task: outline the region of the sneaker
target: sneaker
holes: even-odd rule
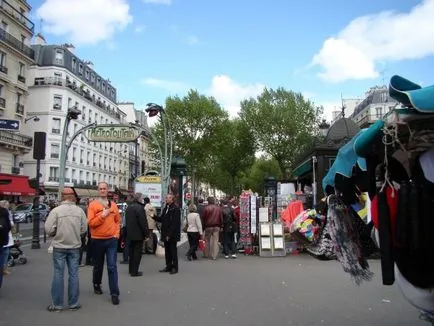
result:
[[[63,309],[61,307],[57,307],[52,304],[50,304],[47,308],[48,311],[51,312],[61,312]]]
[[[112,294],[111,299],[113,305],[119,305],[120,302],[119,297],[118,295],[113,295]]]
[[[229,259],[229,256],[227,255],[225,255],[225,259]]]
[[[231,258],[236,259],[237,257],[237,255],[236,254],[232,254],[231,257]]]
[[[68,310],[72,311],[76,311],[80,309],[82,307],[81,304],[77,304],[73,306],[69,306],[68,309]]]

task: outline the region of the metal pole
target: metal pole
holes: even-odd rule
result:
[[[65,119],[63,129],[62,137],[60,154],[59,175],[58,199],[59,201],[61,197],[61,194],[64,188],[66,163],[67,149],[66,145],[68,128],[70,120],[68,113]]]
[[[138,175],[138,141],[136,138],[135,145],[135,176],[137,179]]]
[[[40,241],[39,237],[40,233],[40,223],[39,202],[39,186],[40,164],[40,159],[37,159],[36,162],[36,181],[37,179],[35,191],[36,193],[34,198],[33,207],[33,231],[31,249],[40,249]]]
[[[317,158],[318,157],[314,156],[312,158],[312,162],[313,180],[313,190],[312,188],[313,196],[313,207],[315,207],[317,200],[317,189],[316,174],[316,170]]]

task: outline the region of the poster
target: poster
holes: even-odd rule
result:
[[[157,176],[143,176],[136,178],[135,183],[135,190],[134,188],[135,193],[139,192],[146,196],[150,199],[150,203],[156,208],[160,208],[162,203],[161,192],[162,192],[161,177]]]
[[[251,212],[250,210],[251,224],[251,232],[252,234],[256,234],[257,215],[256,202],[256,196],[251,195],[250,198],[251,202],[250,203]]]

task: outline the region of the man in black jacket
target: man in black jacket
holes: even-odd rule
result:
[[[166,205],[160,217],[157,218],[157,222],[161,222],[161,237],[164,242],[165,253],[166,267],[159,272],[169,272],[170,274],[174,274],[178,273],[178,265],[177,242],[179,242],[181,237],[181,211],[179,207],[175,204],[175,198],[173,194],[168,194],[165,199]]]
[[[9,240],[9,232],[11,229],[11,225],[9,217],[9,212],[6,208],[0,207],[0,257],[2,262],[3,262],[4,252],[4,248],[3,246],[7,244]],[[0,273],[0,287],[1,289],[3,278],[3,271],[1,268]]]
[[[129,274],[133,277],[142,276],[143,272],[139,272],[139,268],[141,260],[143,241],[148,238],[149,234],[148,225],[144,208],[144,196],[140,193],[136,193],[134,196],[134,201],[127,207],[125,215],[126,219],[127,239],[129,242]]]

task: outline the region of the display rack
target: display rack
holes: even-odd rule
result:
[[[250,195],[246,194],[242,194],[240,197],[240,238],[239,242],[241,247],[245,249],[252,249],[252,238],[250,232]]]
[[[261,222],[259,229],[260,235],[259,240],[260,252],[260,256],[265,257],[280,257],[286,255],[285,245],[283,223],[279,223]]]

